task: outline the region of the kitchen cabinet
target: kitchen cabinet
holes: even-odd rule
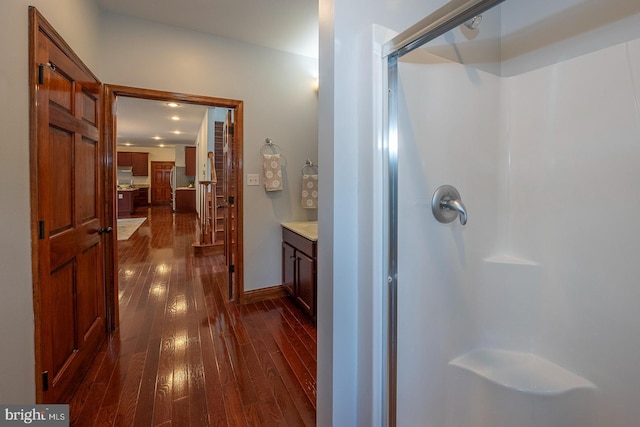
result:
[[[149,170],[148,153],[134,152],[132,155],[132,166],[133,176],[149,176]]]
[[[293,298],[302,310],[306,313],[315,324],[316,318],[317,274],[317,241],[306,237],[291,230],[283,226],[282,233],[282,285]]]
[[[131,152],[117,152],[117,166],[133,166],[133,157]]]
[[[133,199],[135,191],[131,190],[127,190],[123,191],[117,191],[117,206],[118,218],[122,215],[129,215],[133,213],[135,209]]]
[[[185,176],[196,176],[196,147],[190,146],[185,146]]]
[[[190,146],[185,146],[185,176],[196,176],[196,147]]]
[[[148,196],[149,192],[147,187],[140,187],[135,191],[134,202],[133,200],[134,206],[134,208],[140,207],[144,207],[148,205]]]
[[[176,196],[176,200],[175,209],[178,212],[196,212],[196,193],[195,189],[184,189],[178,188],[175,192]]]
[[[121,167],[124,166],[131,166],[132,170],[133,176],[149,176],[148,159],[148,153],[144,152],[117,152],[117,166]]]

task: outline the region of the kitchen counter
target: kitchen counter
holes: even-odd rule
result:
[[[309,240],[316,242],[318,237],[318,225],[317,221],[300,221],[298,222],[291,222],[281,223],[281,226]]]
[[[147,190],[149,187],[149,185],[140,185],[128,186],[130,185],[122,186],[118,185],[115,189],[119,192],[126,191],[130,192],[131,191],[137,191],[137,190],[146,188]]]

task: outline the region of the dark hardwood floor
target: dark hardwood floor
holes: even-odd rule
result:
[[[143,208],[147,219],[128,241],[119,241],[119,280],[120,328],[109,338],[71,402],[71,419],[74,426],[302,426],[315,426],[316,401],[316,329],[287,297],[241,306],[227,300],[224,261],[223,255],[196,256],[190,244],[195,241],[196,214],[170,212],[170,207]]]

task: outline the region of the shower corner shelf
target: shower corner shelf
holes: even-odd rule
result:
[[[511,255],[495,255],[487,257],[482,260],[487,263],[502,264],[516,265],[529,266],[536,266],[540,265],[536,262],[528,259],[515,256]]]
[[[572,372],[556,364],[533,353],[510,351],[499,349],[483,349],[472,351],[456,358],[449,362],[449,366],[454,366],[471,372],[493,383],[518,392],[540,395],[559,395],[577,389],[595,389],[594,384]]]

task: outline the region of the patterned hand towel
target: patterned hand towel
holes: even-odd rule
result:
[[[280,154],[263,154],[264,183],[266,191],[278,191],[282,190],[282,175]]]
[[[317,209],[318,205],[318,175],[311,175],[303,174],[302,187],[302,207],[308,209]]]

